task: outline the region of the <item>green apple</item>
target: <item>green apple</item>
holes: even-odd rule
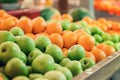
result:
[[[111,35],[107,33],[103,33],[102,35],[103,41],[110,40],[111,40]]]
[[[117,34],[113,34],[111,35],[112,37],[112,42],[117,43],[115,42],[119,42],[119,35]]]
[[[68,30],[74,31],[75,30],[79,29],[79,26],[77,24],[73,23],[72,22],[68,28]]]
[[[93,59],[89,58],[84,58],[80,60],[80,62],[82,66],[83,70],[85,70],[89,68],[94,65],[95,65],[95,63]]]
[[[67,68],[72,72],[73,76],[77,76],[75,75],[82,73],[83,71],[81,63],[78,61],[73,60],[73,61],[68,62],[65,67]]]
[[[73,76],[70,70],[64,67],[60,68],[59,67],[58,71],[62,72],[66,77],[67,80],[72,80]]]
[[[38,56],[33,60],[32,65],[32,70],[35,72],[42,73],[46,73],[46,72],[54,69],[54,63],[55,65],[54,59],[49,55],[47,54],[43,54]]]
[[[54,70],[58,70],[58,69],[62,68],[62,66],[56,63],[55,64]]]
[[[83,27],[88,27],[88,25],[86,21],[82,20],[80,22],[79,20],[79,25],[81,25]]]
[[[70,24],[70,21],[68,20],[62,20],[61,22],[62,28],[63,30],[67,30]]]
[[[80,45],[74,45],[68,49],[68,55],[67,55],[69,59],[74,60],[79,60],[85,57],[85,52],[84,48]]]
[[[26,76],[28,75],[29,71],[25,63],[21,60],[17,58],[12,58],[12,59],[8,61],[5,67],[5,73],[8,77],[13,78],[13,77],[21,75]]]
[[[17,76],[12,79],[13,80],[30,80],[28,77],[24,76]]]
[[[36,73],[31,73],[30,75],[29,73],[29,78],[32,80],[36,79],[37,78],[42,78],[44,76],[42,74]]]
[[[20,59],[25,63],[27,63],[27,57],[24,52],[20,51],[19,54],[19,59]]]
[[[43,35],[44,36],[40,36],[35,39],[35,43],[37,48],[41,50],[43,53],[45,51],[47,46],[51,44],[51,42],[49,38],[47,36]]]
[[[95,41],[95,45],[96,47],[99,43],[100,42]]]
[[[90,29],[87,27],[83,28],[83,29],[87,34],[91,35],[92,34]]]
[[[19,27],[14,27],[10,29],[10,32],[15,36],[23,36],[24,35],[24,31]]]
[[[62,51],[58,46],[54,44],[51,44],[47,46],[45,53],[50,55],[54,58],[55,62],[59,62],[63,59],[63,55]]]
[[[11,41],[14,42],[15,40],[15,38],[13,34],[7,31],[0,31],[0,44],[7,41]]]
[[[4,64],[5,64],[12,58],[16,57],[17,58],[21,58],[22,56],[21,57],[21,52],[19,47],[16,43],[8,41],[7,42],[3,42],[0,46],[0,62]]]
[[[49,79],[43,78],[36,78],[33,80],[47,80]]]
[[[107,41],[102,42],[110,46],[113,46],[114,44],[115,43],[110,40],[105,40]]]
[[[120,42],[116,43],[112,46],[114,47],[116,51],[120,50],[120,43],[118,43]]]
[[[9,80],[7,76],[4,74],[0,72],[0,80]]]
[[[104,39],[100,36],[102,35],[96,34],[93,36],[97,42],[101,43],[103,40]]]
[[[27,36],[20,36],[16,38],[16,42],[24,53],[27,55],[33,50],[35,49],[35,43],[33,39]]]
[[[31,64],[32,62],[38,55],[43,54],[39,49],[35,48],[34,50],[29,53],[28,58],[28,64]]]
[[[32,73],[33,73],[32,67],[27,65],[28,71],[29,69],[29,74]]]
[[[63,58],[60,63],[61,66],[65,66],[67,63],[71,61],[69,58]]]
[[[65,76],[62,72],[55,70],[51,71],[47,71],[49,72],[45,73],[44,77],[48,79],[49,80],[67,80]]]
[[[92,34],[99,34],[100,35],[104,33],[99,27],[92,27],[91,30]]]

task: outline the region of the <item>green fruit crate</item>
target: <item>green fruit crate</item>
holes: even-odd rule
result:
[[[109,56],[105,59],[101,61],[92,67],[88,69],[87,69],[82,73],[74,77],[73,80],[110,80],[111,78],[114,74],[116,72],[120,69],[120,51],[117,52],[113,54],[114,55]],[[119,80],[117,79],[112,79],[115,80]]]

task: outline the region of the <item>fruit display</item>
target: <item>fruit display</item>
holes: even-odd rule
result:
[[[118,0],[95,0],[94,2],[94,6],[96,10],[104,11],[107,12],[112,15],[114,14],[115,15],[120,16],[120,1]]]
[[[0,10],[0,80],[73,80],[71,79],[79,74],[82,74],[84,71],[98,63],[113,54],[117,51],[120,50],[120,37],[119,33],[120,23],[118,22],[113,21],[109,21],[103,18],[102,18],[98,20],[94,20],[88,17],[84,17],[82,20],[74,22],[72,16],[69,14],[58,14],[52,15],[50,19],[42,17],[40,16],[33,19],[24,16],[19,19],[6,13],[4,10]]]

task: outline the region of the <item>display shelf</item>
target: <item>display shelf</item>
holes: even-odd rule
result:
[[[98,19],[102,17],[105,18],[109,20],[115,21],[119,21],[120,23],[120,16],[117,16],[113,14],[109,14],[109,13],[103,11],[95,10],[95,18]]]
[[[101,61],[92,67],[84,71],[83,73],[78,75],[73,78],[73,80],[109,80],[115,72],[119,70],[120,68],[120,51],[117,52],[113,54],[114,55],[109,56],[105,59]]]

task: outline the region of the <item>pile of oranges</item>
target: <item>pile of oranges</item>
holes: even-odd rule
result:
[[[26,36],[30,36],[33,40],[37,39],[35,38],[42,35],[45,35],[50,39],[52,43],[58,45],[62,50],[65,57],[67,57],[67,52],[70,47],[76,44],[82,45],[86,52],[86,57],[93,59],[96,63],[104,59],[108,56],[112,55],[115,51],[115,50],[112,46],[101,43],[96,46],[95,43],[95,41],[93,37],[85,32],[85,31],[81,29],[73,30],[75,31],[65,30],[63,32],[62,26],[58,22],[66,19],[72,22],[73,19],[72,18],[69,14],[57,15],[55,15],[51,18],[56,19],[56,21],[52,21],[47,23],[43,18],[39,17],[37,17],[33,19],[31,19],[27,17],[22,17],[19,19],[6,13],[4,10],[0,10],[0,30],[8,30],[8,31],[13,27],[17,26],[21,28],[24,32]],[[96,21],[97,20],[93,20],[87,17],[86,16],[83,20],[87,22],[87,24],[92,26],[96,25],[104,31],[110,33],[116,33],[117,30],[119,34],[120,27],[120,23],[112,21],[108,21],[103,18],[100,19]]]
[[[96,10],[99,10],[103,11],[108,12],[108,13],[113,15],[114,14],[118,16],[120,16],[120,1],[118,0],[95,0],[94,2],[94,6]]]

